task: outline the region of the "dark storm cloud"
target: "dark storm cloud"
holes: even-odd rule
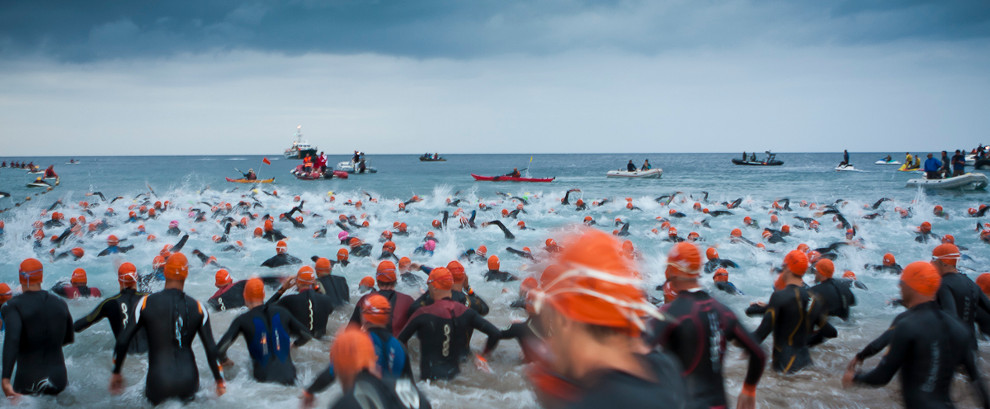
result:
[[[580,49],[607,49],[654,55],[670,49],[705,47],[729,47],[752,41],[799,45],[881,43],[909,39],[948,41],[990,37],[990,2],[979,0],[936,1],[858,0],[828,2],[696,1],[511,1],[499,0],[323,1],[311,0],[251,2],[186,0],[162,1],[39,1],[4,1],[0,7],[0,56],[13,57],[38,54],[68,61],[84,61],[114,58],[166,57],[179,54],[239,50],[253,50],[294,55],[306,53],[371,53],[415,57],[473,58],[501,54],[541,55]]]

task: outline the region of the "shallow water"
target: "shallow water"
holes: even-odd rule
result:
[[[223,176],[239,176],[232,168],[255,168],[261,178],[276,176],[276,184],[263,187],[267,192],[277,188],[279,197],[257,194],[264,206],[258,214],[288,212],[295,194],[306,200],[305,211],[307,229],[297,230],[285,222],[275,226],[290,236],[289,253],[305,259],[312,255],[332,256],[339,247],[332,228],[328,239],[314,240],[311,233],[341,212],[368,215],[371,228],[358,235],[377,244],[377,235],[399,220],[409,223],[411,236],[395,239],[398,254],[427,265],[445,264],[466,249],[484,244],[502,259],[503,270],[524,273],[534,267],[504,251],[504,246],[540,248],[547,237],[558,237],[587,214],[611,232],[614,217],[631,222],[630,238],[644,258],[640,268],[651,291],[661,281],[668,244],[650,232],[671,207],[689,215],[671,222],[683,235],[696,230],[705,239],[701,246],[718,245],[720,256],[736,261],[742,268],[730,271],[730,278],[746,295],[733,297],[718,293],[717,297],[740,314],[748,303],[768,298],[772,277],[767,271],[801,241],[815,249],[843,239],[830,217],[819,217],[821,233],[795,229],[787,244],[768,245],[769,253],[724,240],[746,215],[769,226],[769,204],[776,199],[791,197],[793,212],[783,212],[780,221],[794,225],[793,215],[814,216],[814,211],[797,206],[800,199],[822,204],[844,199],[843,213],[857,228],[867,248],[845,250],[836,263],[837,270],[852,269],[871,291],[855,290],[859,302],[849,323],[836,322],[840,336],[811,352],[817,366],[786,378],[767,369],[757,394],[761,407],[896,407],[899,399],[896,381],[886,388],[842,390],[839,381],[848,360],[886,327],[900,309],[886,305],[888,300],[897,296],[896,277],[862,270],[864,263],[879,264],[883,253],[893,251],[901,265],[928,258],[933,244],[916,244],[914,230],[923,221],[931,221],[937,234],[953,233],[972,259],[960,263],[971,278],[986,270],[990,254],[974,232],[975,220],[966,216],[966,209],[990,201],[986,192],[926,194],[903,186],[907,179],[918,176],[871,164],[885,154],[852,154],[852,160],[863,172],[834,172],[841,154],[780,154],[786,165],[775,168],[736,167],[728,163],[733,154],[536,155],[532,158],[522,155],[448,155],[448,162],[420,163],[413,154],[371,157],[380,173],[336,181],[298,181],[287,173],[296,163],[280,159],[263,166],[260,157],[82,157],[79,165],[62,165],[68,158],[30,158],[43,166],[54,162],[62,184],[46,194],[21,187],[32,179],[21,170],[0,169],[0,189],[13,195],[0,200],[0,209],[11,207],[31,194],[33,200],[0,215],[7,224],[0,259],[0,281],[16,283],[17,264],[25,257],[36,255],[28,239],[31,223],[58,198],[70,206],[60,209],[69,218],[79,215],[79,200],[98,201],[84,193],[98,190],[108,197],[124,196],[111,206],[121,214],[108,234],[127,237],[137,226],[120,222],[135,196],[152,188],[159,198],[180,206],[145,224],[149,232],[160,237],[156,244],[130,237],[137,248],[121,257],[95,257],[104,247],[105,235],[77,244],[87,251],[83,260],[46,263],[46,287],[68,277],[73,268],[84,267],[92,284],[109,295],[116,291],[115,265],[130,260],[144,273],[163,244],[178,240],[164,234],[170,220],[179,220],[182,230],[196,229],[183,252],[198,248],[217,257],[236,279],[272,272],[256,266],[275,253],[271,243],[250,239],[250,229],[232,231],[232,240],[243,240],[248,251],[236,256],[221,253],[209,237],[222,231],[217,222],[193,223],[186,212],[191,206],[209,210],[200,202],[239,201],[249,187],[223,182]],[[129,387],[122,397],[107,395],[112,343],[110,327],[102,322],[82,333],[66,349],[70,386],[57,398],[25,399],[25,407],[147,407],[143,397],[145,358],[130,357],[123,371]],[[421,384],[436,407],[536,407],[521,370],[519,346],[513,341],[502,343],[490,361],[494,374],[482,373],[465,364],[463,375],[451,383]],[[436,232],[440,242],[434,256],[412,256],[412,251],[446,207],[444,200],[457,194],[467,212],[483,202],[497,210],[478,215],[478,222],[498,218],[497,211],[517,205],[496,192],[527,198],[526,214],[519,217],[536,230],[515,231],[517,239],[509,244],[498,229],[458,230],[455,218],[447,231]],[[241,340],[229,352],[237,366],[228,372],[228,395],[213,398],[210,373],[201,367],[203,390],[191,407],[248,408],[295,404],[300,389],[255,383],[250,379],[248,355]],[[473,286],[494,308],[489,320],[503,329],[523,314],[507,308],[519,287],[483,282],[484,265],[466,266]],[[315,341],[293,352],[303,386],[327,365],[328,342]],[[604,178],[604,171],[623,167],[630,158],[639,166],[645,157],[665,171],[661,180],[612,180]],[[710,219],[710,228],[697,225],[701,215],[690,208],[707,190],[711,202],[745,199],[734,215]],[[468,174],[504,174],[514,167],[528,168],[532,177],[557,176],[550,184],[515,184],[474,182]],[[194,265],[185,290],[204,302],[213,292],[213,270]],[[569,188],[582,189],[571,197],[588,201],[610,198],[614,202],[581,214],[558,201]],[[729,395],[737,394],[746,368],[738,350],[731,350],[727,369]],[[361,260],[334,272],[344,274],[353,288],[362,276],[373,275],[375,262]],[[97,305],[99,300],[69,300],[72,317],[79,318]],[[237,312],[212,314],[213,332],[219,338]],[[887,215],[871,221],[861,218],[874,210],[864,208],[883,196],[893,199],[880,207]],[[425,201],[409,205],[410,214],[396,213],[397,204],[417,194]],[[320,395],[317,407],[326,407],[339,392],[338,386]],[[668,208],[653,201],[656,196],[682,191]],[[936,219],[930,212],[935,203],[945,207],[950,219]],[[350,307],[333,315],[332,329],[350,317]],[[912,217],[902,219],[892,210],[896,206],[914,209]],[[349,199],[365,201],[363,212],[342,204]],[[962,383],[955,388],[956,395],[969,400],[969,388]],[[759,230],[744,229],[746,238],[759,242]],[[643,211],[624,209],[627,196]],[[742,318],[754,330],[759,319]],[[474,348],[481,350],[484,338],[474,338]],[[285,267],[274,272],[287,275],[296,271]],[[985,375],[990,368],[985,360],[980,360]],[[379,200],[369,203],[363,190]],[[107,205],[92,210],[100,216]],[[414,362],[418,346],[412,341]],[[334,156],[329,163],[348,159]],[[715,202],[704,206],[724,209]],[[48,237],[62,231],[46,230]],[[336,202],[327,202],[332,191]]]

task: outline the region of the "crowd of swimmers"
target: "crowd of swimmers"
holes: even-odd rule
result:
[[[237,203],[219,202],[186,208],[142,194],[127,215],[116,213],[107,202],[53,203],[31,227],[36,255],[19,262],[17,292],[0,283],[4,335],[2,389],[14,401],[24,394],[59,395],[70,382],[62,349],[75,335],[106,318],[115,337],[109,390],[116,395],[124,391],[124,375],[139,377],[125,362],[129,356],[148,354],[145,395],[151,403],[192,400],[200,387],[192,344],[199,337],[218,396],[226,392],[224,368],[234,364],[227,354],[243,339],[254,381],[302,388],[302,406],[313,406],[314,396],[339,380],[343,393],[332,408],[356,408],[371,400],[383,408],[429,408],[431,404],[414,379],[454,381],[468,361],[484,370],[501,340],[517,339],[538,403],[548,408],[725,408],[730,400],[723,369],[731,344],[743,349],[748,361],[735,407],[753,408],[767,361],[776,374],[800,373],[813,362],[812,349],[840,335],[831,320],[847,320],[857,302],[853,289],[863,290],[842,251],[865,246],[842,201],[824,205],[802,201],[795,211],[787,198],[766,205],[771,217],[765,228],[748,215],[726,238],[704,237],[693,231],[681,238],[676,227],[707,226],[707,219],[746,212],[742,199],[719,203],[678,193],[655,199],[669,210],[647,234],[669,245],[659,299],[645,290],[643,256],[626,237],[631,227],[627,220],[595,221],[583,199],[570,203],[571,188],[553,212],[573,216],[578,227],[537,247],[505,250],[541,267],[529,272],[503,271],[498,255],[479,245],[443,265],[429,266],[411,259],[432,254],[444,230],[499,227],[509,242],[514,239],[508,220],[517,219],[514,229],[531,229],[521,220],[534,197],[503,196],[502,204],[516,207],[497,212],[498,202],[482,203],[469,214],[459,206],[463,199],[446,199],[458,223],[447,224],[450,213],[417,230],[400,221],[379,234],[371,232],[362,199],[379,208],[384,205],[370,195],[341,203],[328,196],[326,210],[304,210],[306,202],[294,196],[289,212],[259,216],[253,212],[265,207],[252,192]],[[986,383],[977,365],[979,336],[990,335],[990,273],[973,280],[959,272],[959,261],[969,259],[952,235],[937,236],[927,221],[918,228],[917,242],[930,251],[931,258],[900,266],[891,252],[865,270],[899,275],[900,305],[906,308],[879,337],[852,358],[841,378],[842,387],[883,386],[899,371],[904,406],[914,408],[952,407],[950,390],[955,372],[966,374],[982,407],[990,407]],[[159,239],[141,223],[168,214],[182,213],[193,223],[217,222],[221,227],[212,238],[218,257],[198,249],[183,251],[194,229],[183,230],[176,219],[161,236],[177,238],[176,244],[165,244],[145,272],[137,259],[115,266],[119,292],[99,302],[90,314],[74,320],[62,298],[103,297],[101,290],[87,286],[86,270],[77,267],[67,281],[45,290],[46,264],[58,266],[86,257],[81,246],[106,237],[107,247],[99,254],[123,257],[136,246],[160,246]],[[717,298],[742,295],[728,276],[741,262],[720,258],[717,246],[742,246],[776,255],[774,291],[765,302],[754,302],[744,313],[762,319],[752,332]],[[327,365],[309,385],[299,385],[292,349],[314,339],[332,339]],[[341,213],[311,237],[340,247],[333,256],[302,259],[288,253],[290,241],[311,239],[303,219],[323,219],[320,211]],[[242,253],[245,239],[274,244],[275,255],[259,264],[259,272],[242,273],[238,281],[220,259]],[[790,243],[792,229],[818,232],[828,229],[817,219],[831,216],[846,239],[818,248]],[[490,305],[471,289],[471,280],[486,280],[497,286],[518,282],[519,298],[510,305]],[[216,293],[203,303],[184,292],[191,265],[214,270]],[[501,330],[484,318],[493,308],[524,310],[526,319]],[[888,213],[881,198],[862,222],[882,217],[908,218],[918,209],[896,207]],[[393,239],[412,235],[425,230],[422,244],[401,258]],[[977,221],[977,238],[990,245],[990,225],[979,222],[989,209],[983,205],[966,213]],[[238,315],[217,339],[211,324],[210,311]],[[340,271],[363,268],[375,271],[352,288]],[[330,315],[354,306],[348,324],[330,329]],[[130,246],[114,235],[103,235],[111,227],[133,230]],[[414,336],[419,341],[418,372],[406,346]],[[423,199],[416,196],[397,205],[400,218]],[[486,335],[483,350],[472,352],[470,342],[475,331]],[[874,368],[863,368],[864,360],[887,348],[887,353]],[[485,273],[472,279],[464,266],[478,263]],[[475,223],[478,212],[495,211],[491,221]],[[931,211],[936,220],[949,216],[940,205]],[[749,240],[741,229],[760,232],[761,239]],[[780,223],[786,214],[798,221],[794,226]],[[591,209],[609,203],[610,199],[592,200]],[[627,211],[643,211],[627,197]],[[0,241],[18,239],[5,234],[0,220]],[[276,268],[291,268],[296,273],[286,277]],[[301,233],[282,233],[276,223]],[[382,244],[380,256],[373,253],[375,240]],[[77,215],[66,222],[63,210]]]

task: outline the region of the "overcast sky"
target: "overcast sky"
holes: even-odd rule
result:
[[[990,142],[990,1],[857,0],[802,2],[756,1],[632,1],[380,0],[211,1],[207,0],[110,1],[0,1],[0,155],[277,154],[287,147],[298,124],[308,140],[327,152],[346,153],[358,148],[370,153],[730,152],[772,149],[776,151],[919,151],[962,148]]]

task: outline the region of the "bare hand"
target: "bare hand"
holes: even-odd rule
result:
[[[301,399],[300,406],[303,409],[310,409],[314,407],[315,401],[315,396],[312,394],[304,390],[299,398]]]
[[[740,393],[738,397],[737,402],[736,409],[755,409],[755,396],[748,396],[742,393]]]
[[[217,380],[216,383],[216,393],[218,397],[223,396],[226,392],[226,388],[225,381],[223,380]]]
[[[760,301],[752,304],[750,305],[755,305],[761,307],[765,307],[768,305],[764,302]]]
[[[296,281],[296,277],[293,276],[285,280],[282,284],[280,291],[284,292],[286,290],[295,286]]]
[[[856,373],[855,369],[849,368],[845,373],[842,379],[842,384],[843,388],[848,388],[854,385],[854,377]]]
[[[121,374],[112,374],[111,377],[109,388],[111,395],[118,395],[122,393],[124,389],[124,379]]]
[[[221,364],[222,367],[227,368],[233,367],[236,364],[229,358],[224,361]]]
[[[862,364],[862,362],[858,357],[854,357],[848,364],[847,367],[847,371],[851,370],[854,371]]]

